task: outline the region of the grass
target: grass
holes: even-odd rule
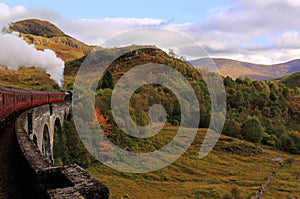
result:
[[[295,72],[297,73],[294,73],[281,79],[281,81],[287,85],[288,86],[293,88],[298,87],[300,87],[300,72]]]
[[[300,157],[287,154],[267,149],[262,152],[250,154],[248,150],[244,153],[225,150],[230,146],[239,146],[240,149],[246,146],[245,150],[256,149],[256,146],[251,143],[234,139],[224,136],[221,137],[215,148],[209,155],[202,159],[198,159],[199,148],[199,144],[201,144],[206,131],[203,129],[198,131],[198,135],[193,144],[186,152],[185,154],[172,164],[158,171],[142,174],[132,174],[119,172],[100,164],[95,164],[89,167],[88,171],[99,180],[108,186],[111,192],[111,198],[115,199],[124,197],[137,198],[222,198],[234,188],[238,189],[242,198],[248,198],[256,192],[272,172],[279,163],[270,160],[279,157],[286,159],[292,157],[296,160],[291,166],[282,168],[271,185],[269,190],[264,198],[275,198],[279,195],[283,198],[291,195],[295,197],[300,195],[299,182],[297,174],[299,178]],[[176,132],[176,127],[166,127],[161,134],[162,136],[156,139],[162,139],[162,144],[166,140],[170,139],[170,134],[165,132]],[[145,148],[149,147],[146,143]]]
[[[23,20],[12,24],[10,28],[11,31],[15,31],[19,32],[21,36],[25,39],[27,43],[32,44],[39,50],[50,49],[56,52],[57,56],[66,62],[78,59],[84,56],[90,52],[94,47],[85,44],[67,35],[61,30],[57,27],[49,22],[36,19],[29,19],[27,20]]]
[[[281,169],[279,171],[276,175],[265,195],[265,198],[273,198],[274,194],[272,193],[276,193],[278,199],[279,198],[287,198],[288,196],[292,196],[295,198],[299,199],[300,197],[300,161],[298,158],[297,161],[290,165],[286,165]]]
[[[21,67],[17,70],[9,70],[5,67],[1,67],[3,68],[0,68],[0,85],[7,87],[14,88],[29,90],[55,90],[59,87],[57,85],[44,70],[37,68],[32,67],[28,68],[24,67]]]
[[[21,34],[21,36],[25,39],[27,43],[32,44],[34,44],[37,49],[39,50],[50,49],[54,51],[57,55],[60,58],[66,62],[75,60],[81,58],[87,54],[91,51],[93,47],[85,44],[73,38],[66,36],[58,36],[50,38],[43,37],[30,34]]]

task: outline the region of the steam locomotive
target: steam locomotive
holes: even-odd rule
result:
[[[33,91],[29,91],[17,89],[13,89],[0,86],[0,126],[4,123],[6,119],[23,110],[33,107],[45,104],[49,104],[57,102],[61,102],[66,100],[70,100],[72,98],[72,94],[70,91],[62,92],[55,92]]]

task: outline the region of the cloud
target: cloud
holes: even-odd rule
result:
[[[205,45],[211,55],[221,57],[238,57],[244,61],[255,61],[259,63],[263,63],[268,64],[286,61],[298,58],[300,54],[295,53],[295,49],[300,47],[299,39],[300,27],[300,5],[299,1],[289,0],[270,0],[262,1],[232,0],[233,6],[222,9],[216,14],[209,17],[205,20],[199,23],[195,23],[188,27],[185,31],[202,44]]]
[[[44,69],[50,76],[53,80],[57,82],[60,87],[63,81],[64,62],[60,59],[56,57],[56,54],[52,51],[47,49],[43,51],[40,51],[35,48],[34,45],[28,45],[25,40],[24,40],[16,34],[8,34],[0,35],[0,65],[6,66],[10,69],[17,69],[21,66],[25,66],[29,67],[33,66]]]
[[[29,67],[33,66],[44,69],[50,76],[53,80],[57,82],[60,87],[63,81],[64,61],[57,57],[54,51],[47,49],[43,51],[37,50],[33,45],[29,45],[24,39],[20,37],[18,33],[0,33],[0,65],[6,66],[10,69],[18,69],[18,67],[23,66]],[[3,29],[10,22],[14,20],[23,19],[27,16],[29,17],[39,13],[42,14],[40,11],[35,11],[32,13],[22,6],[17,6],[11,8],[4,4],[0,3],[0,28]]]
[[[10,7],[6,4],[2,3],[0,3],[0,25],[1,27],[5,26],[9,23],[25,19],[33,18],[37,18],[52,21],[57,21],[63,18],[63,17],[56,13],[52,11],[44,9],[29,10],[24,6],[20,5],[18,6]]]
[[[259,63],[268,64],[288,61],[292,59],[300,58],[299,50],[300,44],[300,7],[300,1],[296,0],[255,0],[251,1],[245,0],[231,0],[231,5],[212,13],[209,17],[200,21],[181,24],[175,24],[173,20],[166,20],[147,18],[115,18],[93,19],[82,19],[78,20],[66,18],[50,11],[38,10],[29,10],[22,6],[10,8],[4,4],[0,4],[0,16],[8,21],[14,21],[26,18],[31,18],[35,17],[51,21],[69,35],[90,44],[96,45],[100,45],[108,39],[125,32],[135,29],[149,27],[163,28],[180,32],[192,38],[198,43],[205,47],[211,57],[215,57],[236,58],[242,61],[253,61]],[[177,53],[186,52],[189,46],[181,46],[177,49]],[[137,35],[135,40],[146,42],[145,35]],[[162,42],[169,35],[162,35],[160,41]],[[192,54],[193,49],[191,46],[191,55],[184,56],[196,58]]]
[[[285,48],[299,48],[300,46],[300,32],[294,31],[286,31],[288,32],[283,32],[281,35],[276,38],[275,39],[275,44],[280,47]]]

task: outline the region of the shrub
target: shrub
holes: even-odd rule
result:
[[[241,128],[241,132],[244,139],[251,142],[257,143],[261,141],[262,140],[264,131],[262,126],[259,120],[256,116],[248,116],[248,117],[244,123],[243,124]]]

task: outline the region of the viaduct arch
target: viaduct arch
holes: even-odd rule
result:
[[[84,198],[91,199],[96,198],[105,199],[109,199],[109,189],[102,183],[98,181],[90,175],[83,169],[77,165],[54,166],[53,157],[54,136],[57,134],[61,134],[65,119],[67,118],[70,112],[71,106],[69,102],[63,102],[59,103],[43,105],[26,111],[17,118],[15,125],[15,130],[20,148],[33,173],[33,181],[36,183],[35,188],[39,198],[61,199],[65,198],[80,199]]]

